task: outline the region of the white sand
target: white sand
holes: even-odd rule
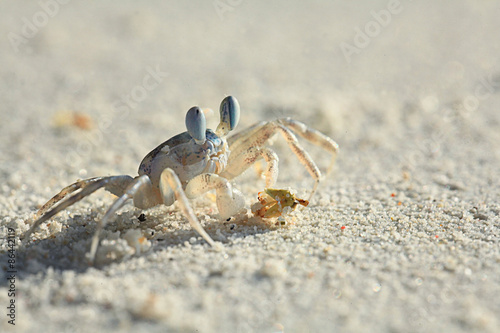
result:
[[[192,202],[209,235],[225,244],[224,252],[215,252],[192,230],[176,206],[145,211],[146,221],[139,224],[140,211],[128,204],[105,231],[101,248],[117,258],[93,269],[84,262],[96,224],[114,198],[102,191],[59,214],[35,234],[37,241],[16,243],[16,327],[9,326],[6,308],[10,301],[5,273],[0,288],[0,331],[33,332],[145,331],[150,332],[496,332],[500,331],[500,220],[499,216],[500,72],[499,5],[497,1],[403,1],[393,9],[386,1],[335,2],[331,1],[286,1],[260,2],[220,0],[235,7],[219,16],[212,1],[156,2],[147,5],[73,1],[47,9],[53,17],[46,15],[38,2],[0,2],[0,87],[0,236],[6,238],[8,226],[14,228],[18,237],[29,228],[24,221],[55,193],[78,178],[118,174],[135,175],[141,158],[158,144],[184,129],[184,114],[193,104],[217,109],[221,99],[228,94],[238,97],[242,110],[239,129],[261,120],[291,115],[337,140],[342,150],[332,175],[325,179],[310,207],[287,218],[289,225],[282,228],[250,222],[220,224],[214,204],[208,196]],[[304,198],[314,182],[279,137],[274,146],[280,157],[280,176],[277,187],[291,188]],[[65,109],[89,114],[95,127],[88,131],[69,126],[55,129],[53,117]],[[236,181],[251,206],[264,184],[251,170]],[[330,158],[320,149],[304,144],[323,170]],[[1,245],[0,265],[7,270],[6,239]],[[346,59],[340,47],[361,46]],[[391,17],[380,15],[378,24],[371,13],[392,9]],[[367,29],[372,37],[356,37],[357,29]],[[129,108],[119,99],[132,93]],[[150,71],[159,71],[155,81],[147,78]],[[216,115],[207,121],[212,128],[218,124]],[[150,240],[136,247],[141,234]],[[29,38],[8,41],[24,32]]]

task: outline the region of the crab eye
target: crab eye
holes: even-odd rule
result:
[[[203,144],[206,139],[206,121],[205,116],[202,110],[198,107],[193,107],[187,111],[185,122],[188,132],[197,144]]]
[[[228,124],[229,126],[228,131],[233,130],[237,125],[239,121],[240,113],[240,109],[238,101],[232,96],[228,96],[223,99],[220,106],[220,110],[221,124]]]

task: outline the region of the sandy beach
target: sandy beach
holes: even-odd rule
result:
[[[252,2],[243,0],[119,2],[43,0],[36,2],[0,1],[0,264],[2,271],[0,286],[0,332],[17,332],[493,332],[500,332],[500,38],[500,4],[496,1],[292,1]],[[193,230],[177,204],[142,211],[129,203],[120,210],[102,233],[97,265],[89,266],[86,258],[96,226],[116,197],[102,189],[45,222],[27,241],[19,238],[28,230],[34,213],[61,189],[79,179],[113,175],[137,175],[138,164],[149,151],[185,129],[185,114],[194,105],[214,110],[207,118],[207,127],[216,129],[220,101],[227,95],[236,96],[242,109],[237,131],[259,122],[290,116],[334,139],[341,147],[333,171],[324,177],[308,207],[283,216],[283,222],[252,217],[249,209],[266,186],[253,167],[232,182],[244,195],[247,212],[221,222],[212,192],[189,201],[207,233],[224,247],[220,252],[213,249]],[[292,190],[300,198],[307,198],[315,182],[279,134],[271,145],[279,157],[279,176],[275,188]],[[299,137],[302,145],[324,174],[329,165],[331,154]]]

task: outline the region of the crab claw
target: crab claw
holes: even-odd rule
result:
[[[232,216],[236,215],[243,209],[245,205],[245,201],[243,196],[241,192],[234,188],[230,188],[230,189],[223,191],[218,192],[218,197],[217,204],[220,216],[224,221]]]

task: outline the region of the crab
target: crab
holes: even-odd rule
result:
[[[284,189],[275,189],[267,188],[262,192],[258,192],[258,202],[252,206],[252,211],[256,217],[257,216],[264,218],[271,218],[280,217],[284,213],[290,212],[296,209],[299,204],[305,207],[309,204],[308,200],[297,198],[291,191]]]
[[[33,218],[34,222],[23,238],[27,239],[42,224],[61,211],[101,188],[105,189],[118,197],[97,224],[87,256],[90,264],[94,263],[100,239],[100,233],[114,215],[130,198],[138,209],[147,209],[161,204],[170,206],[177,200],[180,208],[194,230],[212,247],[219,247],[203,228],[196,216],[188,200],[215,189],[217,207],[221,220],[227,220],[244,209],[245,201],[241,192],[232,186],[231,181],[260,159],[264,159],[266,163],[264,174],[266,188],[270,187],[276,182],[278,175],[278,156],[267,144],[277,132],[281,133],[291,149],[315,181],[310,197],[315,193],[321,178],[321,172],[308,153],[299,144],[296,134],[328,151],[333,155],[328,172],[332,169],[339,146],[330,138],[298,121],[288,118],[260,122],[231,136],[227,136],[237,126],[240,116],[240,108],[237,99],[229,95],[223,99],[220,106],[220,122],[215,131],[206,128],[206,119],[203,111],[195,106],[188,110],[185,120],[187,131],[173,137],[161,144],[144,157],[138,169],[138,176],[134,177],[123,175],[90,178],[78,181],[64,188],[40,208]]]

